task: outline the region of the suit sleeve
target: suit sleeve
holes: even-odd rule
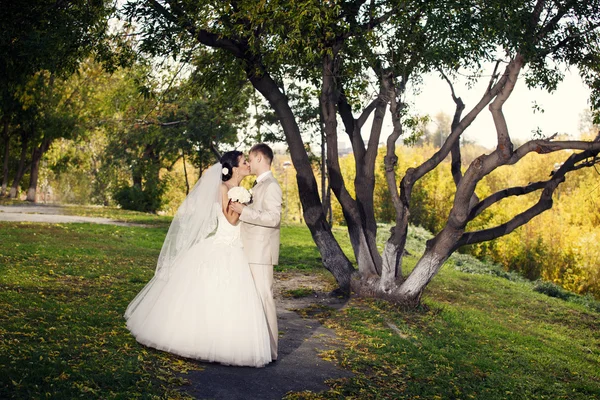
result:
[[[243,222],[255,225],[274,228],[279,226],[281,219],[282,197],[282,190],[276,182],[271,182],[266,190],[262,209],[256,209],[252,207],[244,207],[240,218]]]

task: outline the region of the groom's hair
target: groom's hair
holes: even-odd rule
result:
[[[252,153],[259,153],[268,160],[270,166],[274,158],[273,151],[267,144],[263,143],[260,143],[255,145],[251,148],[249,152]]]

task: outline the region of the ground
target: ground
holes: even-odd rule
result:
[[[338,309],[344,306],[346,300],[331,296],[332,282],[322,275],[297,271],[292,272],[276,272],[274,290],[277,307],[279,327],[279,359],[263,368],[232,367],[209,363],[197,362],[198,370],[189,372],[185,377],[190,383],[181,389],[198,399],[260,399],[265,400],[282,398],[289,392],[311,391],[316,392],[327,390],[328,386],[324,382],[328,379],[350,376],[351,372],[338,368],[333,362],[323,359],[319,354],[341,345],[333,331],[322,326],[319,321],[305,312],[308,307],[321,306]],[[46,223],[76,223],[81,222],[120,225],[137,225],[132,223],[117,221],[108,218],[67,215],[69,210],[63,206],[26,205],[0,206],[0,221],[22,221]]]
[[[303,311],[311,306],[320,305],[337,309],[344,306],[345,300],[329,296],[329,284],[318,276],[295,272],[275,272],[275,291],[279,328],[279,359],[264,368],[254,368],[232,367],[206,363],[202,363],[203,371],[191,371],[186,377],[191,381],[191,386],[187,386],[183,389],[198,399],[281,399],[288,392],[309,391],[318,392],[330,388],[323,382],[328,379],[351,376],[351,373],[320,357],[319,353],[332,349],[340,345],[333,331],[322,326],[317,319],[312,318]],[[309,288],[313,291],[309,296],[293,297],[293,294],[300,295],[309,292]]]

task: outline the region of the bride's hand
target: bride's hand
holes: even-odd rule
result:
[[[244,204],[237,202],[231,202],[230,205],[230,209],[241,215],[242,212],[245,206]]]

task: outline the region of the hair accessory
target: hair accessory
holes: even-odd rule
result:
[[[229,169],[227,167],[223,167],[225,168],[222,168],[222,173],[223,175],[227,175],[229,173]]]

